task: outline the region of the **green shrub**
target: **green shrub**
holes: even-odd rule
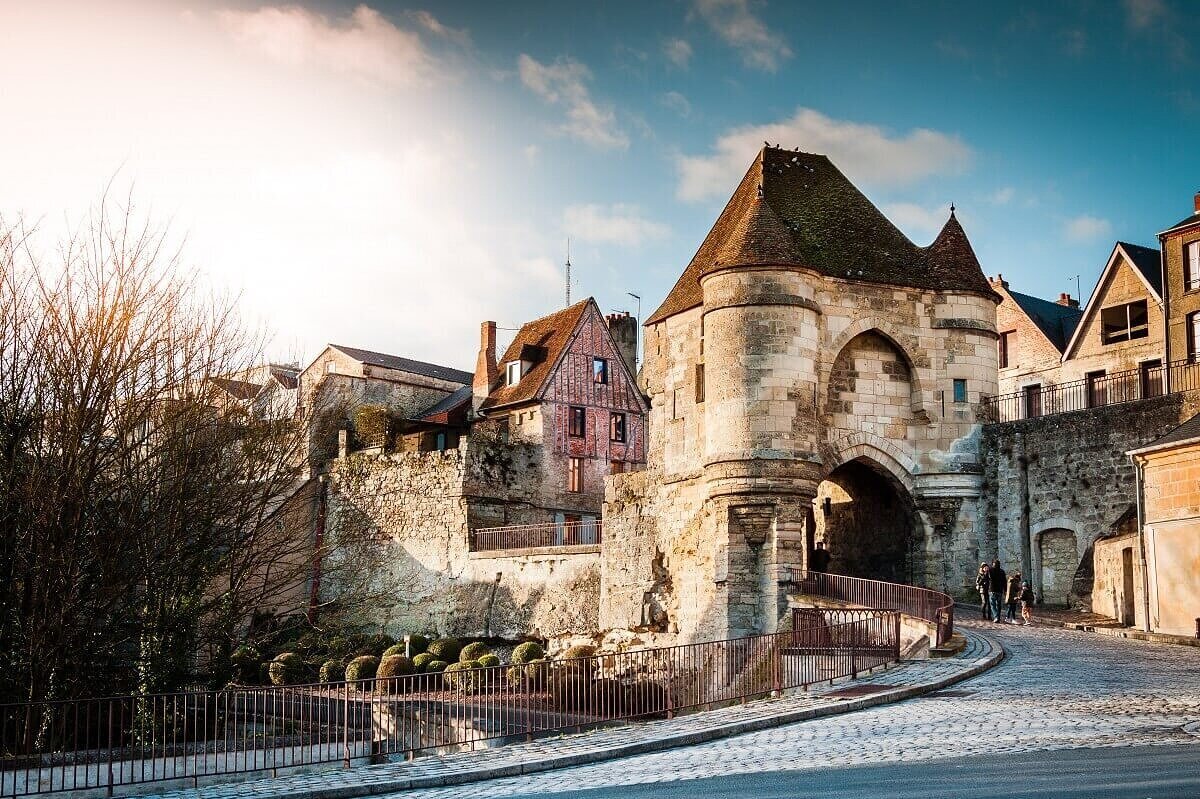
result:
[[[354,421],[355,432],[360,443],[365,446],[386,446],[391,432],[393,423],[391,411],[385,405],[365,404],[355,410]]]
[[[441,638],[430,643],[426,651],[433,655],[435,659],[451,663],[457,661],[462,648],[462,644],[458,639],[452,638]]]
[[[233,678],[234,682],[245,685],[257,684],[260,678],[260,665],[262,658],[260,651],[252,645],[247,644],[238,647],[232,652],[230,658],[233,671]]]
[[[491,654],[491,650],[485,643],[477,641],[468,644],[461,649],[458,660],[461,662],[477,661],[480,657]]]
[[[383,651],[381,658],[386,659],[392,656],[406,656],[406,646],[402,643],[398,643],[388,647],[388,648]]]
[[[525,678],[525,665],[512,665],[506,669],[505,676],[507,683],[514,686],[520,685]]]
[[[449,665],[446,661],[434,659],[428,662],[425,667],[425,673],[440,673],[445,671]]]
[[[329,655],[335,658],[344,657],[350,654],[352,648],[352,644],[347,638],[340,636],[336,636],[329,639],[326,646],[326,649]]]
[[[518,645],[513,651],[511,658],[512,663],[517,664],[527,664],[542,659],[545,655],[543,648],[536,642],[530,641]]]
[[[427,652],[423,652],[412,658],[415,673],[421,673],[426,671],[427,664],[436,659],[433,656]]]
[[[268,670],[271,684],[278,686],[299,684],[305,681],[305,664],[302,657],[294,652],[286,652],[278,655],[269,663]]]
[[[375,677],[379,664],[379,658],[372,655],[361,655],[350,661],[346,668],[345,678],[348,682],[357,683],[371,680]],[[362,685],[364,689],[368,686]]]
[[[380,662],[376,676],[379,678],[391,678],[414,674],[413,661],[404,655],[392,655],[385,658]]]
[[[368,642],[372,647],[374,652],[381,652],[397,644],[397,640],[392,636],[382,633],[369,636]]]
[[[346,667],[345,663],[341,660],[331,659],[322,663],[319,669],[319,681],[322,683],[329,683],[340,682],[345,679]]]
[[[501,665],[500,658],[494,654],[489,653],[478,658],[477,662],[480,667],[495,667]]]
[[[597,651],[595,646],[587,645],[575,645],[565,650],[561,656],[563,660],[593,657]]]
[[[540,659],[524,665],[524,678],[532,690],[540,690],[545,686],[549,673],[550,661],[546,659]]]
[[[410,656],[414,657],[420,654],[425,653],[429,645],[430,641],[427,637],[419,634],[413,634],[408,636],[409,652]]]
[[[448,687],[468,693],[474,693],[478,687],[478,675],[474,670],[476,664],[461,662],[450,664],[445,668],[443,676]]]

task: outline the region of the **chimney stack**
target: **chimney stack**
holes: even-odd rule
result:
[[[606,321],[612,337],[631,374],[637,376],[637,360],[638,320],[631,316],[628,311],[606,315]]]
[[[1197,192],[1194,196],[1194,211],[1196,214],[1200,214],[1200,192]]]
[[[1072,308],[1079,308],[1079,300],[1071,297],[1070,293],[1061,293],[1056,304]]]
[[[490,392],[498,377],[498,371],[496,349],[496,323],[492,321],[486,321],[481,324],[481,341],[472,386],[473,392],[472,409],[477,412],[479,408]]]
[[[998,273],[994,278],[989,277],[989,283],[994,288],[1001,288],[1008,289],[1010,284],[1003,278],[1003,275]]]

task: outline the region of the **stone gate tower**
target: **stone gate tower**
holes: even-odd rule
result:
[[[764,147],[674,288],[646,323],[642,384],[651,401],[647,471],[611,478],[606,495],[600,626],[650,628],[689,640],[773,631],[786,602],[780,580],[788,566],[804,567],[815,541],[825,541],[833,553],[832,571],[960,590],[980,555],[981,466],[977,402],[997,390],[995,296],[954,213],[929,247],[915,246],[824,156]]]

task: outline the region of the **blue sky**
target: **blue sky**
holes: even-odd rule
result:
[[[987,274],[1003,273],[1015,289],[1054,298],[1081,274],[1085,297],[1117,238],[1152,246],[1156,232],[1188,214],[1200,179],[1200,16],[1183,2],[979,4],[943,3],[800,3],[700,0],[661,3],[444,3],[416,5],[378,3],[112,3],[101,16],[94,5],[64,2],[14,10],[0,40],[0,69],[29,79],[3,89],[6,107],[28,109],[0,138],[11,158],[0,186],[0,211],[45,220],[77,217],[111,175],[134,186],[140,205],[187,235],[187,258],[216,282],[242,291],[248,312],[276,332],[275,354],[306,360],[327,340],[471,367],[481,318],[510,326],[560,306],[566,238],[571,237],[577,296],[595,295],[603,308],[634,308],[627,291],[642,295],[644,316],[654,309],[686,264],[763,139],[828,155],[918,244],[931,241],[953,201]]]

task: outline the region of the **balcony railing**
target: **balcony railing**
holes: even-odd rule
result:
[[[603,523],[600,519],[590,520],[483,528],[473,531],[471,545],[472,551],[484,551],[571,546],[592,546],[601,544]]]
[[[1079,410],[1116,405],[1178,392],[1200,389],[1200,362],[1192,360],[1181,360],[1162,366],[1144,367],[1099,375],[1055,385],[1026,386],[1020,391],[994,397],[985,397],[981,402],[980,421],[986,424],[1015,421]]]
[[[952,636],[954,627],[953,613],[954,601],[947,593],[921,587],[790,568],[785,579],[793,589],[806,594],[828,598],[867,608],[896,610],[904,614],[936,624],[937,632],[935,645],[941,646]]]

